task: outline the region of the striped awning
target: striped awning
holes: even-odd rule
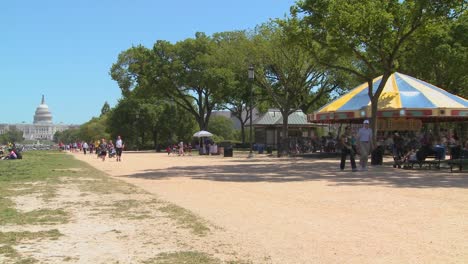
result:
[[[468,119],[468,100],[452,94],[442,89],[421,80],[399,73],[394,73],[389,78],[383,90],[378,102],[378,117],[397,117],[428,118],[432,119],[437,118],[455,118]],[[313,122],[336,122],[348,120],[358,120],[369,118],[371,113],[370,107],[371,103],[368,94],[368,84],[364,83],[342,96],[324,106],[312,115],[309,115],[309,120]],[[373,91],[375,92],[381,81],[382,76],[373,79]]]

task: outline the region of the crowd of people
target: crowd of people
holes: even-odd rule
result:
[[[363,170],[367,170],[367,165],[370,154],[378,156],[382,156],[387,153],[393,156],[396,165],[400,166],[400,164],[410,161],[423,161],[430,156],[438,160],[442,160],[446,159],[446,155],[450,154],[451,158],[458,158],[463,153],[468,153],[468,140],[462,140],[454,133],[449,130],[442,130],[437,136],[430,131],[420,133],[412,131],[399,132],[397,131],[380,134],[377,140],[377,146],[373,146],[372,141],[372,131],[369,127],[369,122],[365,120],[363,126],[357,132],[350,126],[345,127],[344,132],[340,137],[337,145],[341,150],[341,156],[340,169],[344,171],[346,158],[349,156],[351,166],[353,171]],[[360,157],[359,169],[356,165],[355,158],[358,154]]]
[[[192,151],[192,147],[191,143],[186,144],[182,141],[178,142],[180,143],[175,144],[171,144],[166,147],[166,153],[169,155],[173,154],[171,155],[185,156],[186,152],[190,156]]]
[[[59,149],[63,151],[78,152],[82,152],[86,155],[90,155],[94,154],[103,161],[105,161],[106,157],[111,158],[115,157],[117,162],[122,162],[121,158],[123,150],[125,146],[121,136],[118,136],[114,144],[112,140],[107,140],[104,138],[97,140],[93,142],[79,141],[71,143],[65,144],[63,142],[59,142]]]
[[[194,145],[191,144],[193,143],[185,143],[182,141],[176,144],[169,144],[166,148],[166,153],[169,155],[185,156],[186,154],[190,156],[192,155],[192,150],[194,149],[201,155],[216,155],[220,154],[218,146],[216,143],[209,139],[202,141],[203,144],[201,146],[198,142]]]

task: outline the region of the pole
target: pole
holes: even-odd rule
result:
[[[249,129],[250,129],[249,133],[250,149],[249,155],[248,158],[253,158],[253,151],[252,134],[252,126],[253,104],[253,79],[251,79],[250,82],[250,119],[249,123],[250,123]]]

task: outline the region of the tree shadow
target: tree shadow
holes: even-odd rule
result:
[[[460,173],[450,173],[449,169],[434,170],[420,169],[405,170],[392,168],[389,163],[382,166],[376,166],[367,171],[351,172],[349,167],[343,171],[339,171],[338,166],[339,161],[333,160],[306,160],[297,158],[290,159],[285,163],[274,159],[270,160],[249,160],[242,164],[229,164],[217,166],[176,166],[165,169],[155,169],[121,177],[139,178],[155,180],[183,177],[188,177],[192,179],[225,182],[243,182],[247,183],[266,182],[276,183],[289,182],[326,181],[331,185],[340,186],[368,185],[373,186],[381,186],[401,188],[468,188],[468,174],[464,172]]]
[[[393,108],[392,105],[392,104],[396,97],[396,95],[388,93],[385,93],[379,97],[378,104],[378,108],[380,109],[384,109]]]

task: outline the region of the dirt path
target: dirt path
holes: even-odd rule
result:
[[[226,233],[239,241],[243,241],[243,250],[258,256],[253,259],[276,263],[468,263],[468,174],[431,171],[412,171],[382,167],[371,168],[369,172],[338,172],[336,160],[282,159],[263,157],[248,160],[244,157],[234,158],[189,156],[181,157],[152,153],[124,153],[123,162],[118,163],[113,160],[102,162],[93,157],[75,153],[76,157],[115,177],[131,183],[194,212],[225,229]],[[265,259],[265,251],[272,259]]]

